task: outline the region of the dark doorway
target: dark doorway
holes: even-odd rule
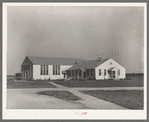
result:
[[[113,71],[113,78],[115,78],[115,71]]]
[[[26,81],[28,77],[27,71],[26,73],[26,79],[25,77]]]

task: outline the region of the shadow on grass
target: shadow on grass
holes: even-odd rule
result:
[[[39,91],[41,92],[37,92],[36,94],[41,95],[45,95],[55,97],[59,99],[70,101],[82,100],[81,99],[81,98],[77,96],[76,96],[73,94],[67,91]]]
[[[15,82],[17,81],[7,81],[7,88],[10,89],[14,89],[29,88],[57,88],[55,86],[49,83],[47,82],[49,81],[25,81],[25,82],[20,80],[20,81]]]
[[[143,109],[143,103],[144,99],[143,92],[142,90],[117,90],[113,91],[107,90],[103,91],[105,90],[91,90],[89,91],[80,91],[82,92],[92,96],[96,97],[100,99],[104,99],[103,100],[111,102],[124,107],[131,109]]]
[[[131,78],[131,80],[87,80],[83,81],[77,80],[61,81],[50,81],[66,87],[92,87],[96,88],[99,87],[97,88],[110,87],[143,87],[144,85],[143,77],[133,77],[135,78]]]

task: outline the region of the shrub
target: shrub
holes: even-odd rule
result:
[[[80,79],[80,81],[85,81],[85,79]]]

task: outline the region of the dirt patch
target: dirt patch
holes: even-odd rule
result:
[[[73,94],[67,91],[41,91],[36,93],[39,95],[45,95],[55,97],[59,99],[65,100],[68,101],[72,101],[81,100],[81,98],[77,96],[76,96]]]

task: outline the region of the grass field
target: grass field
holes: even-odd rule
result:
[[[98,81],[94,80],[84,80],[86,81],[77,80],[61,81],[51,81],[54,82],[63,86],[68,87],[143,87],[143,77],[134,77],[129,80],[96,80]]]
[[[65,100],[70,101],[80,100],[81,98],[78,97],[67,91],[39,91],[41,92],[37,92],[37,94],[42,95],[52,96],[57,98]]]
[[[55,85],[54,87],[51,83],[50,85],[47,81],[24,81],[26,82],[22,81],[16,81],[18,82],[14,81],[7,81],[7,88],[10,89],[14,89],[29,88],[55,88]]]
[[[143,109],[143,99],[144,99],[143,95],[143,91],[137,90],[120,90],[110,91],[106,90],[108,91],[100,90],[96,90],[92,91],[80,91],[82,92],[92,96],[96,97],[100,99],[102,99],[106,101],[109,101],[118,105],[131,109]]]

